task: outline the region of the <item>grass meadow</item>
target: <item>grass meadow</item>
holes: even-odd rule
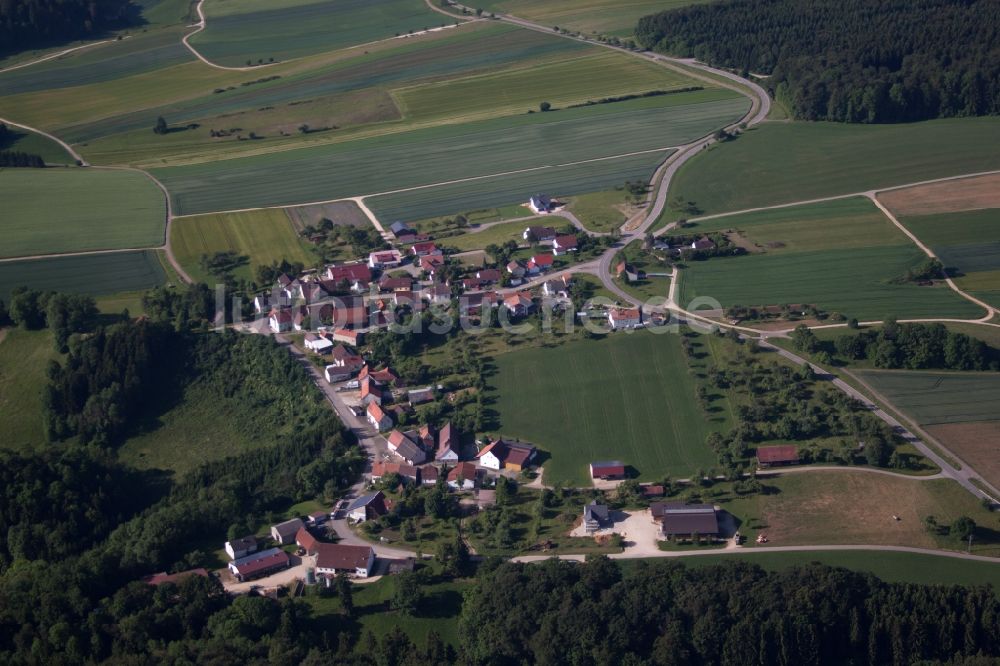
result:
[[[610,157],[682,144],[706,133],[717,126],[740,116],[748,104],[744,98],[705,99],[713,90],[560,111],[555,113],[523,115],[435,128],[232,160],[152,170],[170,191],[178,215],[250,207],[301,203],[380,193],[474,177]],[[436,215],[422,211],[411,218],[419,219]],[[656,136],[657,145],[650,144],[650,135]]]
[[[735,230],[757,248],[744,256],[688,262],[681,273],[680,296],[684,304],[697,297],[713,297],[725,307],[736,305],[754,306],[809,302],[824,310],[864,320],[882,319],[889,314],[904,318],[933,317],[973,318],[983,315],[982,309],[959,296],[943,285],[927,286],[894,282],[926,257],[864,197],[728,216],[695,223],[694,232]]]
[[[348,47],[444,25],[452,25],[454,21],[432,10],[421,0],[338,0],[334,2],[304,2],[300,0],[281,0],[269,3],[228,0],[208,0],[204,6],[207,22],[206,29],[191,38],[190,42],[207,58],[217,63],[232,66],[243,66],[249,61],[285,60]]]
[[[51,334],[47,330],[29,331],[18,329],[0,329],[0,411],[2,415],[3,431],[0,447],[14,451],[30,452],[44,446],[47,441],[43,427],[42,412],[43,390],[47,383],[46,371],[49,361],[57,357]]]
[[[896,125],[854,125],[831,123],[771,123],[746,132],[736,140],[714,147],[689,162],[681,169],[670,187],[670,197],[680,196],[695,203],[704,213],[720,213],[894,186],[924,180],[1000,168],[1000,151],[995,142],[982,140],[1000,130],[1000,118],[977,118],[939,120]],[[668,210],[661,221],[665,224],[679,215]]]
[[[163,244],[166,215],[163,194],[149,178],[138,172],[56,168],[52,169],[0,169],[0,201],[4,202],[4,214],[0,219],[0,232],[5,237],[0,256],[11,257],[85,250],[116,249],[157,246]]]
[[[552,456],[544,462],[546,483],[562,482],[580,486],[589,485],[588,462],[616,458],[635,468],[643,479],[656,479],[668,475],[682,478],[717,463],[715,455],[704,442],[709,430],[698,407],[693,379],[689,376],[678,335],[655,335],[644,331],[632,334],[615,334],[601,340],[583,340],[549,348],[537,348],[503,354],[496,357],[497,374],[491,381],[496,390],[501,435],[509,438],[518,437],[535,444]]]
[[[284,259],[309,265],[315,258],[295,232],[285,211],[280,209],[263,210],[228,214],[215,214],[175,219],[172,226],[171,245],[178,261],[194,279],[209,282],[215,280],[201,268],[200,261],[202,255],[230,251],[249,257],[248,264],[235,270],[234,277],[252,279],[256,267]]]
[[[43,291],[56,291],[88,294],[93,296],[110,295],[149,289],[162,285],[165,280],[165,274],[156,251],[150,250],[20,260],[12,262],[0,262],[0,299],[8,300],[11,291],[16,287],[24,286]]]

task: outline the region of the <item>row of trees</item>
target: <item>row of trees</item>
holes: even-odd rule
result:
[[[873,123],[902,122],[941,117],[1000,114],[1000,53],[994,47],[1000,39],[1000,17],[992,0],[913,0],[905,3],[893,0],[764,0],[760,2],[730,0],[667,11],[641,18],[635,33],[641,46],[666,53],[688,56],[748,73],[770,75],[764,85],[800,119]]]
[[[90,331],[97,323],[98,311],[94,299],[90,296],[32,290],[25,287],[18,287],[12,291],[10,304],[6,305],[0,300],[0,325],[8,320],[15,325],[28,330],[34,330],[47,327],[52,330],[56,349],[61,352],[65,352],[71,335]]]

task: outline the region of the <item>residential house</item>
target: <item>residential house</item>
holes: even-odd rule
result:
[[[328,318],[332,323],[335,329],[354,328],[362,328],[368,325],[368,310],[364,298],[360,296],[346,296],[341,298],[336,298],[326,305],[332,309]]]
[[[371,478],[373,482],[379,481],[383,477],[390,474],[397,474],[406,482],[417,483],[420,477],[420,473],[417,467],[403,463],[395,463],[378,460],[373,463]]]
[[[583,524],[587,533],[592,533],[607,526],[611,525],[610,515],[608,506],[598,503],[597,500],[592,500],[589,504],[585,505],[583,511]]]
[[[331,354],[331,364],[339,368],[343,368],[352,373],[359,371],[365,366],[365,361],[361,356],[349,350],[344,345],[338,345],[333,350]]]
[[[266,294],[259,294],[254,297],[254,310],[256,314],[262,314],[266,311],[269,311],[271,307],[272,299],[270,295],[265,293]],[[275,300],[275,305],[278,305],[277,300]]]
[[[295,534],[295,541],[296,545],[304,550],[308,554],[315,554],[316,544],[320,543],[316,538],[307,528],[303,527]]]
[[[483,468],[498,470],[502,468],[510,469],[514,471],[522,471],[528,467],[536,452],[533,446],[519,443],[510,443],[499,438],[485,447],[476,456]]]
[[[293,325],[293,316],[291,310],[286,308],[276,308],[271,310],[269,317],[269,326],[272,332],[277,333],[283,333],[291,330]]]
[[[420,257],[419,264],[420,269],[433,278],[439,269],[446,264],[446,260],[443,254],[438,253]]]
[[[545,242],[552,241],[556,238],[557,234],[556,230],[552,227],[532,226],[528,226],[524,231],[522,235],[523,239],[530,242]]]
[[[691,243],[690,248],[693,250],[712,250],[716,248],[716,244],[708,238],[699,238]]]
[[[633,266],[621,260],[616,267],[616,276],[620,279],[624,276],[628,281],[633,282],[638,280],[645,279],[646,275],[644,271],[637,269]]]
[[[209,572],[203,568],[196,568],[189,570],[170,574],[163,572],[147,576],[142,578],[143,582],[154,586],[158,586],[169,583],[178,584],[185,579],[194,576],[209,578]]]
[[[384,293],[402,291],[408,292],[412,290],[413,284],[413,279],[408,276],[393,277],[385,276],[378,282],[379,290]]]
[[[413,437],[410,437],[426,451],[433,451],[435,447],[435,434],[434,429],[430,424],[425,424],[420,427]]]
[[[526,274],[526,269],[518,260],[511,260],[506,266],[506,270],[513,278],[518,279],[522,278]]]
[[[451,291],[449,287],[441,283],[436,282],[431,285],[421,290],[421,296],[430,303],[441,305],[450,303],[451,299]]]
[[[608,315],[608,319],[612,329],[615,330],[637,327],[641,325],[641,311],[637,308],[612,308]]]
[[[798,448],[794,445],[775,445],[773,446],[762,446],[757,448],[756,455],[759,467],[764,468],[781,465],[793,465],[799,462]]]
[[[394,249],[373,252],[369,254],[368,265],[371,269],[379,270],[383,270],[399,266],[402,261],[402,255],[398,250]]]
[[[528,205],[534,214],[546,214],[552,212],[555,208],[554,203],[549,195],[543,194],[537,194],[530,197]]]
[[[426,461],[426,453],[415,443],[409,438],[397,430],[393,430],[387,438],[388,446],[389,450],[410,465],[420,465]]]
[[[328,519],[329,515],[329,511],[316,511],[311,513],[307,517],[307,523],[311,526],[317,526],[323,523]]]
[[[552,298],[556,298],[569,299],[569,293],[568,288],[570,279],[568,275],[561,278],[545,281],[542,286],[542,291],[543,295]]]
[[[316,546],[316,574],[332,577],[344,573],[362,578],[368,578],[375,569],[375,553],[371,546],[319,543]]]
[[[533,312],[535,308],[530,292],[523,291],[512,294],[504,299],[504,306],[510,314],[516,317],[521,317],[526,316]]]
[[[720,532],[717,510],[710,504],[686,504],[682,502],[651,503],[650,508],[653,519],[661,524],[661,534],[667,538],[692,538],[696,535],[702,537],[717,538]]]
[[[449,422],[442,427],[438,437],[438,444],[435,459],[440,462],[450,463],[457,462],[460,458],[460,438],[450,422]]]
[[[459,310],[461,315],[482,315],[485,309],[491,309],[497,307],[500,300],[499,293],[492,291],[474,294],[464,295],[459,299]]]
[[[384,494],[380,490],[357,498],[351,502],[349,506],[345,509],[345,513],[348,519],[357,522],[362,522],[376,518],[386,514],[388,511]]]
[[[491,268],[489,269],[481,269],[477,271],[476,276],[482,283],[491,284],[499,283],[502,279],[502,274],[499,269]]]
[[[360,398],[363,405],[376,404],[382,407],[383,401],[383,388],[373,381],[369,375],[360,380]]]
[[[432,386],[422,388],[416,389],[410,389],[408,392],[408,400],[411,405],[423,404],[435,400],[435,388]]]
[[[396,243],[400,246],[411,245],[415,243],[428,241],[432,238],[429,234],[417,233],[411,231],[402,234],[396,237]]]
[[[270,531],[272,539],[277,543],[282,545],[286,545],[293,542],[296,534],[300,528],[304,527],[303,521],[299,518],[294,518],[272,526]]]
[[[383,431],[391,428],[393,424],[392,419],[385,414],[379,404],[372,402],[367,405],[366,414],[368,422],[379,431]]]
[[[420,473],[421,483],[424,485],[435,485],[439,478],[439,469],[433,465],[425,465],[420,468]]]
[[[368,377],[377,384],[382,386],[391,385],[399,387],[403,385],[403,383],[398,375],[392,369],[387,367],[379,370],[372,370],[367,366],[359,373],[359,378]]]
[[[439,254],[440,253],[435,243],[427,241],[429,242],[419,242],[414,244],[410,249],[410,254],[416,257],[421,257],[429,255]]]
[[[371,266],[361,261],[352,263],[327,266],[326,277],[330,283],[327,287],[328,291],[335,291],[341,286],[346,286],[351,290],[357,292],[362,291],[367,288],[372,279]]]
[[[624,464],[619,461],[608,461],[594,462],[590,463],[590,472],[592,479],[609,480],[624,479],[626,475],[626,469]]]
[[[306,333],[304,337],[304,346],[308,349],[318,354],[325,354],[333,350],[334,344],[330,339],[310,333]]]
[[[479,477],[480,472],[474,464],[469,462],[461,462],[451,469],[446,477],[447,483],[451,488],[464,490],[473,489],[478,485]]]
[[[532,256],[530,261],[540,272],[544,272],[552,268],[554,264],[554,255],[550,253],[540,253]]]
[[[363,333],[353,330],[338,328],[332,332],[332,338],[334,341],[349,344],[356,347],[363,343]]]
[[[553,241],[553,254],[556,256],[561,256],[577,251],[577,239],[576,235],[570,234],[557,236]]]
[[[257,551],[258,545],[256,538],[252,536],[248,536],[226,542],[224,547],[227,554],[231,560],[239,559]]]
[[[414,231],[401,221],[395,221],[390,226],[390,230],[393,235],[397,238],[402,235],[409,233],[410,234],[414,233]]]
[[[230,562],[228,566],[231,572],[239,581],[243,582],[266,576],[289,567],[290,561],[289,555],[279,548],[272,548],[268,550],[248,555]]]

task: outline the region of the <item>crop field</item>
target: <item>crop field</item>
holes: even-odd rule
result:
[[[9,140],[4,143],[0,144],[0,150],[22,152],[41,156],[47,165],[71,165],[76,163],[72,157],[57,143],[37,133],[11,127],[7,127],[10,134]]]
[[[295,230],[299,231],[309,225],[316,225],[323,219],[329,219],[336,225],[341,225],[357,227],[366,227],[372,224],[370,220],[354,201],[338,201],[330,203],[311,206],[301,206],[284,209]]]
[[[223,65],[240,66],[249,62],[284,60],[347,47],[454,23],[448,17],[433,11],[421,0],[337,0],[333,2],[304,2],[297,0],[268,3],[245,3],[234,0],[208,0],[203,8],[207,19],[207,28],[191,38],[190,43],[208,59]]]
[[[534,443],[552,455],[544,464],[546,483],[564,482],[589,486],[587,464],[593,460],[619,459],[637,469],[642,479],[657,479],[667,475],[680,479],[716,463],[715,455],[704,443],[709,430],[697,405],[694,382],[688,374],[678,335],[641,333],[612,335],[603,340],[583,340],[548,349],[536,348],[496,356],[497,374],[491,379],[496,390],[501,433],[506,437],[518,437]]]
[[[705,99],[715,91],[706,91],[567,110],[554,113],[523,115],[424,130],[232,160],[152,170],[171,192],[177,213],[186,214],[258,206],[294,204],[381,193],[461,179],[623,155],[682,144],[706,133],[712,128],[738,117],[748,108],[746,98]],[[650,145],[651,133],[662,146]],[[411,216],[415,218],[432,217],[434,213]]]
[[[10,292],[16,287],[24,286],[43,291],[56,291],[91,294],[96,296],[149,289],[164,284],[165,275],[155,250],[71,256],[38,259],[28,259],[12,262],[0,262],[0,298],[8,301]]]
[[[679,562],[689,567],[701,567],[733,562],[747,562],[771,571],[783,571],[787,569],[816,563],[870,573],[887,582],[923,584],[977,586],[991,583],[995,589],[1000,589],[1000,563],[964,560],[952,557],[903,552],[858,550],[852,551],[768,552],[762,549],[749,552],[745,550],[738,554],[714,554],[695,557],[677,558]]]
[[[558,198],[605,189],[632,180],[648,180],[659,164],[667,158],[672,151],[663,151],[569,166],[537,169],[521,173],[419,189],[366,199],[366,203],[380,220],[417,219],[455,214],[487,207],[518,205],[526,202],[532,192],[544,191]],[[521,214],[526,215],[531,213],[525,208]]]
[[[11,257],[85,250],[133,248],[162,245],[166,218],[164,195],[149,178],[138,172],[73,169],[0,169],[0,201],[4,202],[4,214],[0,219],[0,231],[4,239],[0,256]]]
[[[881,202],[893,211],[897,217],[934,215],[942,213],[952,213],[993,208],[1000,208],[1000,174],[989,174],[980,176],[951,180],[887,191],[877,195]]]
[[[171,246],[178,261],[194,279],[210,282],[214,279],[204,271],[200,264],[201,255],[230,251],[249,257],[247,265],[236,270],[236,277],[253,278],[255,267],[286,259],[291,262],[298,261],[308,265],[314,260],[305,243],[298,238],[285,211],[280,209],[265,210],[226,214],[215,214],[175,219],[172,226]]]
[[[940,120],[897,125],[853,125],[830,123],[772,123],[746,132],[736,140],[710,149],[688,163],[680,170],[670,189],[670,197],[680,196],[695,203],[705,213],[720,213],[894,186],[924,180],[1000,168],[1000,146],[981,137],[1000,132],[1000,117]],[[662,223],[674,220],[677,214],[666,213]]]
[[[639,19],[643,16],[665,10],[700,3],[708,0],[487,0],[478,5],[489,11],[509,14],[522,18],[589,34],[593,32],[624,37],[632,34]]]
[[[47,442],[43,426],[43,390],[47,383],[46,371],[49,361],[57,357],[51,334],[47,330],[29,331],[18,329],[0,329],[0,412],[3,416],[3,436],[0,440],[2,448],[28,453],[41,447]]]
[[[891,403],[922,425],[994,420],[1000,418],[1000,373],[866,370],[856,371],[858,375]]]

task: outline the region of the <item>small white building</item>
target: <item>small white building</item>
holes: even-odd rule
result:
[[[270,314],[269,319],[269,326],[272,332],[277,333],[282,333],[291,330],[293,323],[293,317],[290,309],[273,309]]]
[[[251,536],[241,538],[226,542],[224,548],[230,559],[234,560],[242,558],[257,551],[258,545],[255,537]]]
[[[402,255],[398,250],[391,249],[373,252],[369,254],[368,265],[371,269],[384,269],[393,268],[399,266],[402,260]]]
[[[304,338],[304,346],[315,353],[320,354],[324,354],[328,353],[333,349],[334,345],[332,341],[325,337],[317,336],[311,333],[307,333]]]

